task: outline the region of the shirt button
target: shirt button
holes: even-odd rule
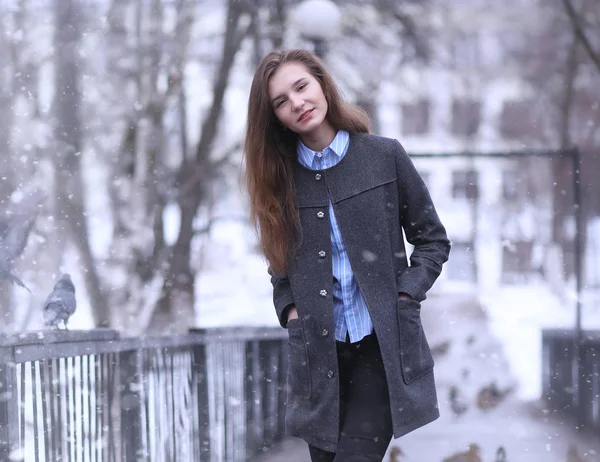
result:
[[[327,290],[323,289],[321,290],[320,291],[320,296],[325,297],[327,296]]]
[[[330,369],[327,373],[328,378],[333,378],[334,376],[334,372],[331,370]]]
[[[322,153],[320,152],[319,152],[315,155],[319,158],[323,157],[322,156]]]
[[[324,212],[320,211],[318,212],[317,212],[316,216],[318,216],[316,217],[320,219],[324,218],[325,215]]]
[[[322,329],[321,333],[322,337],[327,337],[329,333],[327,329]]]
[[[315,176],[315,180],[318,181],[320,181],[322,177],[322,175],[318,173]]]
[[[318,254],[319,258],[325,258],[326,254],[327,253],[323,250],[320,250]]]

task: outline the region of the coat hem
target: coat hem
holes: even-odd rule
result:
[[[396,439],[432,422],[438,419],[440,416],[439,410],[435,409],[428,413],[420,419],[410,422],[410,424],[399,427],[394,429],[394,433],[393,438]]]
[[[337,441],[333,442],[328,440],[322,440],[318,438],[302,436],[299,432],[287,432],[287,436],[295,437],[299,438],[303,440],[308,444],[315,447],[328,452],[336,452],[337,448]]]
[[[439,410],[435,409],[427,414],[421,419],[414,421],[407,425],[402,426],[393,433],[393,439],[399,438],[438,419],[440,417]],[[286,432],[288,436],[300,438],[309,445],[313,446],[325,451],[335,453],[337,450],[337,441],[333,442],[329,440],[323,440],[316,438],[303,436],[298,432]]]

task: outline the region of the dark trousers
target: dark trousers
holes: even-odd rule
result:
[[[312,462],[381,462],[384,456],[392,436],[392,425],[387,382],[380,351],[376,336],[372,334],[357,343],[337,342],[340,388],[340,437],[336,453],[326,452],[309,444],[309,450]]]

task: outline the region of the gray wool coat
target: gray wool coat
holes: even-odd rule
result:
[[[296,162],[294,173],[302,233],[298,250],[285,275],[270,270],[274,304],[281,326],[286,327],[286,308],[295,303],[299,318],[288,329],[289,341],[288,399],[286,409],[286,432],[324,450],[335,453],[339,436],[339,388],[332,292],[332,267],[328,197],[329,193],[355,278],[366,302],[380,346],[388,384],[394,436],[399,437],[439,417],[433,371],[434,362],[420,321],[420,303],[438,276],[449,254],[450,244],[425,185],[400,143],[396,140],[369,134],[352,134],[346,155],[336,166],[322,171],[313,171]],[[409,266],[401,230],[414,247]],[[414,300],[398,299],[400,291],[409,294]]]

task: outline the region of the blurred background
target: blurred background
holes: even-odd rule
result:
[[[534,401],[542,395],[542,329],[596,329],[600,324],[600,103],[600,3],[596,0],[336,0],[1,0],[0,11],[0,209],[18,209],[20,202],[42,191],[45,197],[25,249],[13,265],[27,289],[0,280],[0,322],[4,333],[40,330],[43,301],[61,273],[69,271],[77,288],[78,307],[69,324],[70,329],[112,328],[128,334],[185,332],[192,327],[243,326],[277,326],[266,267],[250,225],[242,175],[242,152],[249,86],[258,61],[275,47],[302,47],[314,50],[323,58],[349,100],[362,106],[371,116],[375,133],[398,139],[408,151],[429,188],[453,244],[450,260],[423,307],[423,318],[438,363],[440,394],[448,405],[447,390],[459,382],[462,394],[475,396],[483,385],[495,380],[519,400]]]

